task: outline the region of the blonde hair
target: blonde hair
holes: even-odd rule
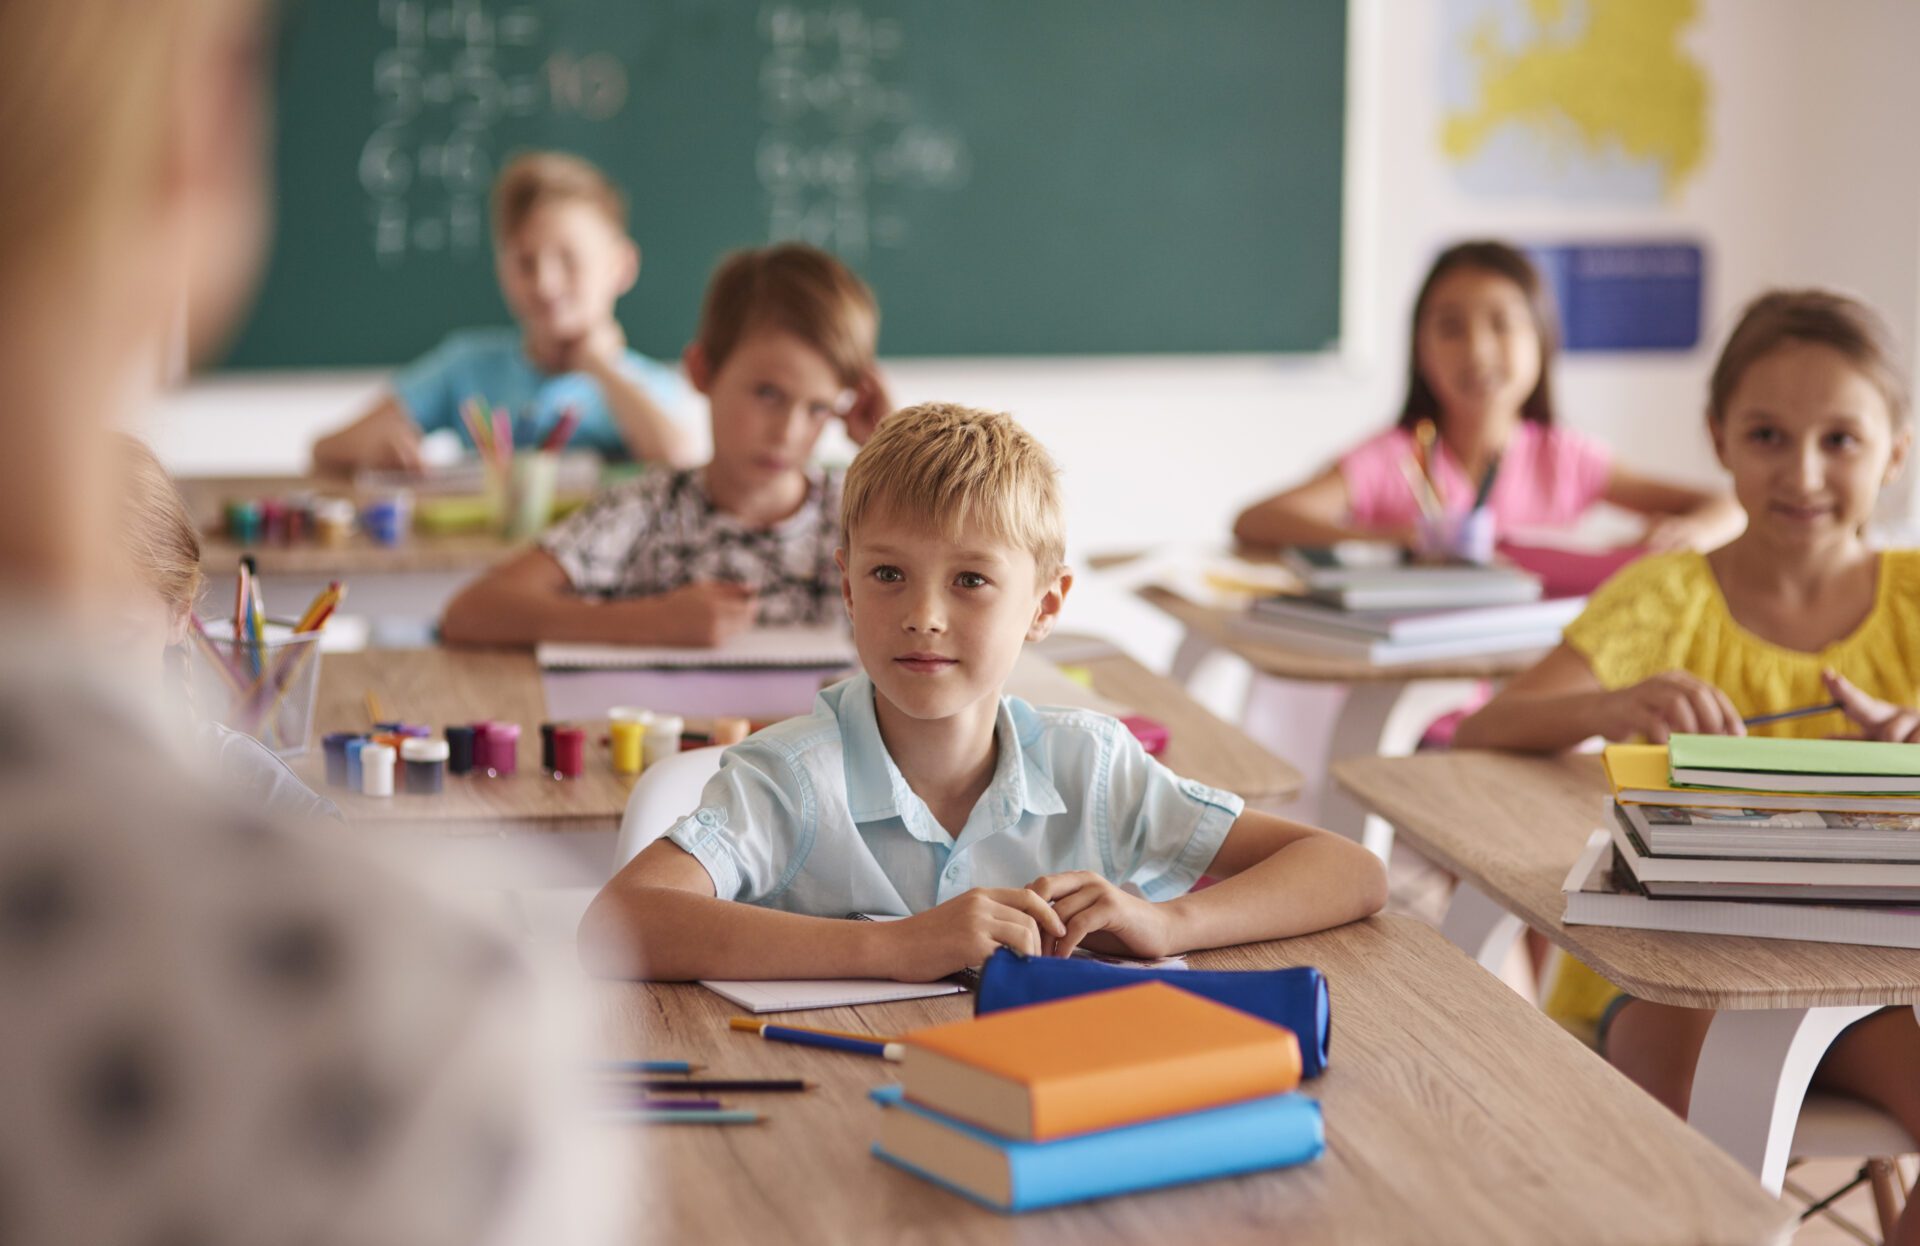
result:
[[[929,525],[949,538],[957,538],[966,527],[974,525],[1032,554],[1043,582],[1063,569],[1065,557],[1065,523],[1056,465],[1039,442],[1008,415],[944,403],[928,403],[904,409],[883,420],[847,472],[843,489],[842,526],[848,540],[862,523],[884,517],[895,523]]]
[[[121,432],[112,435],[124,487],[121,500],[121,540],[132,569],[176,614],[192,611],[202,589],[201,550],[197,529],[178,490],[149,447],[139,439]]]
[[[1852,298],[1821,289],[1770,290],[1747,305],[1721,352],[1709,382],[1708,420],[1716,423],[1726,418],[1728,405],[1746,370],[1788,341],[1824,345],[1840,354],[1881,392],[1896,430],[1907,421],[1909,413],[1908,393],[1886,325],[1871,308]]]
[[[628,231],[629,212],[626,197],[598,167],[578,156],[558,151],[535,151],[518,154],[505,165],[497,177],[492,194],[492,214],[495,237],[502,240],[514,236],[537,208],[555,203],[581,201],[596,207],[613,227],[624,235]]]
[[[790,332],[813,347],[829,362],[844,386],[856,386],[875,358],[879,319],[877,304],[868,286],[837,258],[817,248],[797,242],[733,252],[720,261],[709,281],[695,338],[710,368],[717,370],[749,332],[769,327]]]
[[[107,246],[128,214],[148,210],[167,144],[162,139],[176,115],[172,105],[186,49],[198,47],[216,32],[259,13],[260,0],[142,0],[138,3],[67,0],[52,2],[0,2],[0,133],[7,135],[8,157],[0,163],[0,279],[13,294],[24,273],[57,274],[65,281],[86,280],[75,272],[83,265],[112,263],[113,249]]]

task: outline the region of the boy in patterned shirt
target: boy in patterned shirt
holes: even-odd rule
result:
[[[714,454],[704,467],[679,470],[657,465],[603,495],[546,534],[535,547],[486,574],[451,601],[441,623],[444,638],[455,643],[529,645],[542,641],[710,646],[749,626],[819,623],[836,618],[839,576],[835,566],[841,473],[810,465],[813,448],[829,419],[841,418],[854,442],[862,444],[891,404],[874,361],[879,312],[867,286],[835,258],[809,245],[783,244],[728,255],[709,283],[696,339],[683,354],[686,374],[710,403]]]

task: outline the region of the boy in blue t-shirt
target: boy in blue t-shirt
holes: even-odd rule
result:
[[[517,444],[543,437],[571,405],[582,417],[571,444],[597,450],[608,457],[689,466],[699,452],[695,440],[673,417],[689,400],[689,391],[674,370],[630,350],[614,314],[615,303],[636,283],[640,252],[627,234],[626,199],[596,167],[572,155],[540,151],[515,158],[501,173],[493,192],[496,269],[501,289],[519,327],[460,330],[450,334],[436,348],[398,373],[389,391],[360,419],[315,443],[314,462],[320,470],[419,469],[423,433],[449,428],[471,445],[458,408],[472,396],[512,414]]]

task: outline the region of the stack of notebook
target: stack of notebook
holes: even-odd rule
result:
[[[1676,735],[1668,746],[1618,745],[1607,748],[1604,761],[1613,792],[1606,831],[1596,833],[1565,883],[1568,922],[1920,948],[1920,748],[1856,741]]]
[[[874,1092],[883,1109],[876,1156],[1000,1211],[1025,1210],[1305,1162],[1324,1151],[1324,1136],[1319,1103],[1294,1092],[1301,1078],[1301,1049],[1292,1031],[1163,983],[1149,982],[1001,1012],[905,1035],[900,1085]]]
[[[1303,595],[1266,597],[1255,602],[1241,625],[1247,634],[1311,652],[1355,658],[1385,665],[1546,648],[1558,642],[1561,628],[1578,614],[1584,601],[1578,597],[1543,598],[1541,577],[1513,566],[1433,565],[1382,562],[1377,554],[1336,547],[1291,550],[1286,559],[1306,588]]]

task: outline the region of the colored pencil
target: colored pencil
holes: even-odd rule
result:
[[[344,595],[344,588],[340,581],[334,580],[318,594],[292,629],[298,634],[317,629],[317,620],[322,619],[331,611],[338,598]]]
[[[1400,457],[1399,466],[1423,516],[1430,521],[1436,520],[1444,513],[1437,494],[1411,457]]]
[[[610,1060],[596,1063],[596,1070],[605,1073],[630,1074],[688,1074],[699,1071],[706,1066],[681,1060]]]
[[[683,1092],[716,1093],[753,1092],[776,1093],[804,1092],[812,1088],[812,1083],[799,1079],[699,1079],[677,1080],[659,1078],[615,1076],[605,1079],[609,1084],[633,1085],[649,1093],[668,1093]]]
[[[644,1097],[622,1105],[612,1105],[659,1111],[704,1111],[731,1110],[728,1101],[717,1099],[677,1099]]]
[[[780,1026],[784,1029],[799,1030],[815,1034],[828,1035],[872,1043],[896,1043],[900,1040],[895,1036],[844,1031],[819,1027]],[[759,1034],[769,1025],[777,1024],[750,1017],[734,1017],[729,1020],[729,1028],[735,1031]]]
[[[250,660],[254,676],[258,679],[264,673],[265,653],[265,612],[263,590],[257,574],[250,574],[251,606],[248,621],[250,648]]]
[[[223,652],[209,634],[203,621],[195,614],[190,614],[194,638],[208,658],[220,673],[234,693],[246,692],[246,685],[232,663],[231,655]]]
[[[369,688],[365,693],[364,700],[370,726],[386,721],[382,712],[380,703],[376,694]]]
[[[627,1123],[662,1124],[757,1124],[766,1118],[760,1113],[747,1110],[699,1111],[654,1111],[643,1109],[613,1109],[599,1111],[598,1116],[603,1120]]]
[[[564,448],[576,430],[580,421],[579,409],[575,406],[569,404],[561,413],[560,417],[541,444],[540,449],[547,452],[557,452]]]
[[[1497,452],[1491,459],[1483,474],[1471,508],[1476,511],[1485,506],[1501,466],[1501,457]]]
[[[1804,707],[1746,718],[1742,723],[1748,727],[1757,726],[1819,715],[1844,709],[1838,700],[1828,703]]]
[[[904,1047],[898,1043],[886,1043],[775,1025],[766,1025],[760,1031],[762,1039],[878,1057],[896,1063],[904,1059]]]

